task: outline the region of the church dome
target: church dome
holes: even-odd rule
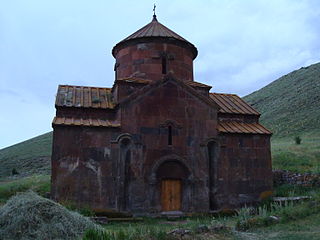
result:
[[[179,35],[162,24],[157,20],[156,15],[153,15],[153,18],[151,22],[135,32],[115,45],[112,51],[113,56],[115,57],[118,51],[123,48],[135,44],[149,42],[154,42],[156,41],[169,43],[178,45],[188,49],[192,52],[193,59],[195,59],[198,53],[196,47],[191,43]]]

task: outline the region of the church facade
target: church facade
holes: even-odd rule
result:
[[[198,53],[195,46],[157,21],[155,14],[151,22],[119,43],[113,48],[112,53],[116,60],[115,67],[115,80],[112,88],[62,85],[59,86],[55,104],[56,114],[53,123],[52,178],[52,197],[58,201],[71,201],[79,205],[110,211],[147,215],[171,211],[180,211],[186,213],[208,212],[214,210],[237,207],[258,202],[272,191],[272,173],[270,147],[271,132],[259,123],[260,114],[235,94],[210,93],[211,86],[194,81],[193,74],[193,61]]]

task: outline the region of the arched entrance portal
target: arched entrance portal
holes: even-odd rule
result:
[[[161,164],[157,170],[156,174],[157,178],[160,183],[160,187],[161,209],[163,211],[178,211],[182,210],[183,195],[184,187],[185,183],[189,175],[188,169],[182,164],[178,161],[173,160],[169,160]]]

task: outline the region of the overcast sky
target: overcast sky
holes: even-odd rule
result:
[[[175,1],[151,1],[63,0],[1,0],[0,11],[0,149],[52,130],[51,122],[55,113],[54,102],[58,84],[83,85],[109,87],[113,85],[114,77],[113,67],[114,60],[111,54],[112,47],[118,42],[151,21],[153,4],[157,4],[156,13],[159,21],[194,44],[200,53],[194,63],[196,81],[202,82],[213,86],[212,92],[234,93],[243,96],[257,90],[283,75],[297,69],[320,61],[320,0],[257,0]]]

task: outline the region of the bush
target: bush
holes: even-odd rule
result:
[[[302,139],[298,136],[295,137],[295,142],[297,145],[301,144]]]
[[[19,174],[17,170],[14,168],[13,168],[11,172],[13,176],[14,175],[18,175]]]

